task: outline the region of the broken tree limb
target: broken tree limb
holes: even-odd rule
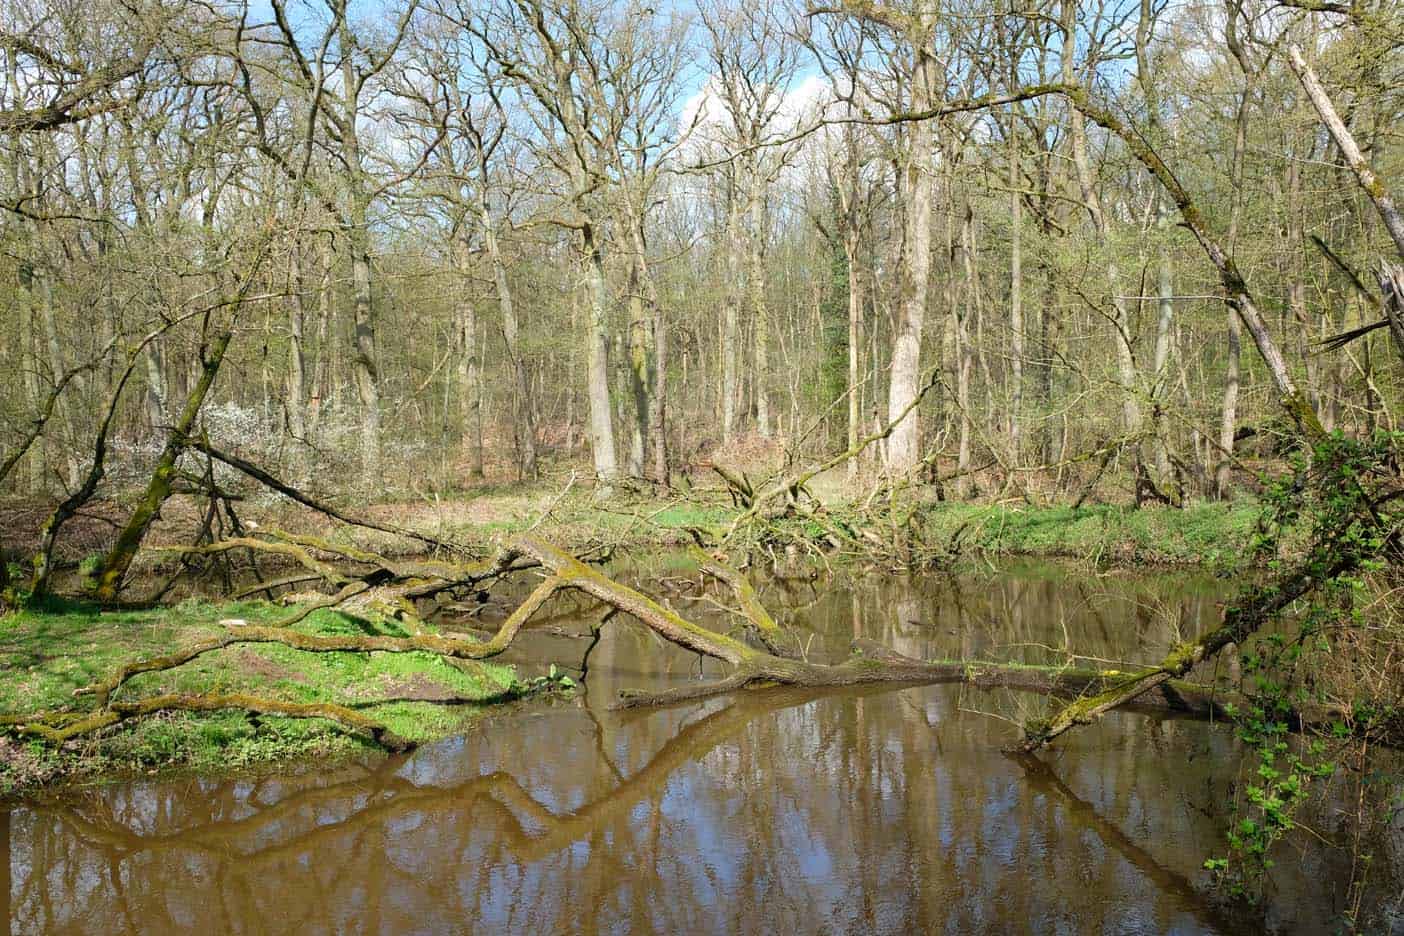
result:
[[[1017,750],[1030,753],[1046,745],[1073,727],[1092,723],[1107,712],[1136,700],[1170,681],[1184,676],[1195,666],[1231,644],[1240,644],[1264,625],[1314,588],[1318,580],[1317,575],[1302,569],[1278,584],[1253,590],[1247,598],[1226,610],[1222,625],[1192,642],[1174,647],[1158,666],[1116,681],[1104,688],[1078,698],[1048,719],[1026,725],[1026,737]],[[1342,559],[1326,572],[1332,578],[1346,572],[1357,563]]]
[[[580,592],[636,619],[672,644],[731,665],[733,672],[718,681],[689,684],[658,693],[621,692],[618,707],[677,704],[745,689],[779,686],[822,688],[890,684],[962,683],[985,689],[999,687],[1076,697],[1063,713],[1040,729],[1041,744],[1073,726],[1124,704],[1203,717],[1226,717],[1236,697],[1177,679],[1196,663],[1230,643],[1240,641],[1309,589],[1311,577],[1303,572],[1293,583],[1263,592],[1263,600],[1228,613],[1224,626],[1192,645],[1179,647],[1158,667],[1142,671],[1025,665],[963,660],[919,661],[872,642],[856,641],[848,659],[832,665],[785,657],[692,622],[637,590],[615,581],[554,544],[522,535],[500,550],[487,571],[512,569],[528,558],[548,573],[492,634],[483,638],[437,634],[387,635],[308,634],[291,627],[318,607],[333,607],[374,587],[367,579],[349,578],[336,595],[323,596],[273,626],[230,625],[227,631],[166,655],[127,664],[106,679],[75,691],[77,697],[92,696],[95,708],[0,717],[0,728],[58,743],[158,711],[242,708],[250,711],[336,719],[391,746],[401,743],[367,717],[346,718],[339,707],[309,707],[244,695],[159,695],[137,700],[115,700],[116,694],[136,676],[175,669],[204,655],[239,644],[269,643],[309,652],[428,652],[448,659],[481,660],[502,653],[551,597],[566,589]],[[709,558],[713,574],[735,590],[758,630],[780,629],[739,572]],[[1304,723],[1341,717],[1325,710],[1300,715]]]
[[[170,547],[155,547],[153,551],[187,554],[216,554],[242,548],[281,556],[293,560],[308,570],[312,577],[338,587],[352,581],[360,581],[375,587],[394,587],[402,598],[424,598],[457,588],[473,587],[513,572],[523,571],[537,566],[535,560],[525,559],[517,553],[499,550],[491,559],[466,563],[437,560],[396,560],[320,537],[269,529],[252,535],[230,537],[210,544]],[[371,568],[360,571],[342,568],[317,555],[325,554]],[[259,585],[253,592],[265,590]]]
[[[729,541],[742,526],[754,519],[763,506],[771,500],[792,494],[818,475],[859,456],[871,445],[889,438],[897,427],[924,399],[931,390],[940,384],[940,368],[934,368],[930,373],[917,394],[903,409],[880,428],[859,440],[843,452],[833,456],[817,465],[787,475],[753,496],[751,504],[733,520],[722,538],[723,542]]]
[[[233,468],[277,492],[315,511],[347,524],[413,539],[430,546],[463,553],[466,547],[405,528],[351,515],[329,504],[308,495],[249,461],[214,448],[206,441],[188,438],[187,445]]]
[[[1386,184],[1372,169],[1346,125],[1339,115],[1315,72],[1310,66],[1298,45],[1288,44],[1288,63],[1306,91],[1323,124],[1327,129],[1360,185],[1374,205],[1397,248],[1400,256],[1404,260],[1404,216]]]
[[[704,573],[718,580],[730,588],[740,604],[742,615],[746,618],[751,634],[770,652],[778,656],[793,656],[790,652],[781,647],[776,641],[781,629],[765,607],[745,573],[735,569],[716,559],[697,546],[691,552]]]
[[[282,556],[294,560],[312,573],[311,578],[320,580],[334,586],[344,585],[355,579],[335,566],[316,558],[307,550],[294,543],[249,536],[240,537],[236,536],[203,545],[168,547],[152,547],[151,552],[167,552],[185,555],[216,555],[242,548],[246,548]]]
[[[920,661],[867,641],[854,642],[854,655],[840,664],[824,664],[784,658],[748,645],[689,621],[645,595],[598,572],[552,544],[526,537],[514,540],[514,547],[537,559],[560,580],[561,587],[579,589],[638,620],[674,644],[732,665],[734,672],[717,681],[693,684],[655,693],[622,691],[617,707],[625,708],[648,705],[671,705],[764,685],[815,687],[852,686],[883,682],[904,683],[964,682],[986,687],[995,685],[1066,694],[1100,691],[1140,675],[1122,671],[1027,666],[969,661]],[[1176,683],[1155,697],[1161,707],[1209,714],[1224,713],[1215,706],[1213,689]]]
[[[176,465],[184,449],[182,438],[192,427],[217,376],[233,335],[231,328],[217,335],[207,348],[201,348],[201,376],[193,388],[151,475],[145,492],[107,555],[97,576],[96,593],[100,600],[111,601],[122,587],[127,572],[147,532],[172,490],[177,474]]]
[[[709,459],[703,466],[711,468],[726,484],[735,506],[745,509],[751,507],[754,502],[755,494],[753,487],[744,472],[733,471],[725,466]]]

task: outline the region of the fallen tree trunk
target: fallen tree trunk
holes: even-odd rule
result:
[[[1227,610],[1222,625],[1190,643],[1178,645],[1169,652],[1159,665],[1140,673],[1127,676],[1076,700],[1046,720],[1033,722],[1026,726],[1026,736],[1018,749],[1023,753],[1030,753],[1044,746],[1077,725],[1089,724],[1113,709],[1131,702],[1188,673],[1193,667],[1231,644],[1240,644],[1272,619],[1315,588],[1319,580],[1319,572],[1303,570],[1271,586],[1255,590],[1245,599]],[[1357,564],[1345,558],[1326,572],[1328,579],[1343,574]]]
[[[1122,705],[1207,718],[1227,718],[1238,697],[1179,679],[1197,662],[1251,633],[1311,587],[1306,574],[1265,594],[1262,601],[1229,612],[1225,625],[1194,643],[1176,648],[1160,666],[1141,671],[1067,666],[1044,666],[964,660],[922,661],[868,641],[855,641],[848,659],[834,664],[811,662],[774,652],[781,630],[743,574],[708,555],[697,556],[705,573],[730,587],[761,648],[689,620],[645,594],[615,580],[553,544],[530,536],[517,537],[487,563],[396,563],[350,549],[341,552],[375,566],[377,577],[350,575],[313,556],[303,537],[271,541],[245,537],[214,543],[199,550],[234,549],[250,544],[294,557],[339,590],[301,608],[273,626],[230,625],[226,632],[163,656],[127,664],[106,679],[75,691],[76,698],[92,697],[95,709],[0,716],[0,727],[59,744],[158,711],[242,708],[252,712],[327,718],[391,747],[404,745],[372,718],[335,705],[303,705],[239,694],[161,695],[133,701],[114,698],[135,676],[172,670],[207,654],[239,644],[272,643],[307,652],[427,652],[451,659],[482,660],[501,654],[553,595],[575,590],[632,617],[674,645],[729,664],[733,671],[723,678],[656,692],[621,691],[616,707],[672,705],[745,689],[775,686],[822,688],[890,684],[962,683],[982,689],[1007,688],[1076,698],[1059,715],[1031,730],[1022,749],[1031,751],[1072,727]],[[396,593],[422,586],[427,572],[435,583],[477,581],[527,567],[539,567],[546,575],[491,635],[483,638],[426,633],[403,636],[305,633],[292,627],[315,609],[340,606],[349,599],[392,582]],[[1339,719],[1340,714],[1324,709],[1297,715],[1300,725]]]
[[[750,688],[776,685],[815,688],[891,683],[897,684],[966,683],[982,689],[1007,688],[1088,699],[1118,696],[1111,708],[1135,701],[1138,708],[1177,712],[1201,718],[1228,718],[1232,707],[1246,704],[1241,696],[1179,679],[1191,666],[1167,670],[1165,666],[1143,671],[1026,665],[980,661],[921,661],[871,641],[855,640],[850,658],[839,664],[821,664],[777,656],[690,622],[638,591],[606,577],[553,545],[530,538],[519,538],[513,546],[551,570],[565,588],[577,588],[631,616],[674,644],[732,665],[735,671],[720,679],[657,692],[622,691],[616,708],[674,705]],[[1203,639],[1200,654],[1216,652],[1246,629],[1255,629],[1301,594],[1288,588],[1249,612],[1236,614],[1227,636],[1217,631]],[[1290,714],[1293,727],[1320,726],[1340,720],[1342,713],[1322,707]],[[721,565],[734,589],[745,576]],[[742,600],[743,613],[760,606],[752,591],[750,601]],[[1134,695],[1122,698],[1119,694],[1134,684]]]

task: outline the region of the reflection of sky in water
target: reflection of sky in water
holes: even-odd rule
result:
[[[752,695],[675,710],[617,715],[601,710],[610,692],[595,685],[591,709],[569,705],[489,721],[472,735],[427,746],[406,760],[258,780],[139,783],[102,789],[72,807],[22,808],[10,815],[10,933],[228,933],[695,932],[1014,932],[1197,933],[1236,929],[1205,902],[1200,862],[1223,849],[1216,817],[1236,762],[1229,733],[1198,724],[1119,714],[1066,739],[1038,773],[1001,754],[1012,728],[975,710],[1018,716],[1035,704],[1025,697],[946,687],[825,695]],[[922,592],[887,580],[809,606],[804,617],[835,648],[856,631],[890,642],[900,619],[938,622],[904,640],[932,656],[957,652],[976,629],[981,647],[1060,641],[1065,624],[1079,647],[1098,641],[1109,656],[1159,653],[1154,643],[1213,606],[1209,595],[1172,607],[1153,594],[1093,592],[1036,578],[957,592],[942,583]],[[1284,863],[1267,921],[1283,931],[1319,931],[1344,895],[1347,856],[1304,842]],[[657,642],[621,628],[592,662],[606,687],[657,665]],[[1117,622],[1160,600],[1165,614],[1140,619],[1119,639]],[[1335,820],[1328,803],[1307,819],[1328,835]]]

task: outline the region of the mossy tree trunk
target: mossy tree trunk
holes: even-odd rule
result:
[[[177,464],[209,391],[217,376],[232,337],[232,331],[224,331],[216,336],[203,350],[201,374],[167,440],[141,500],[108,553],[97,576],[96,593],[100,600],[109,601],[115,597],[148,529],[171,492],[176,475]]]

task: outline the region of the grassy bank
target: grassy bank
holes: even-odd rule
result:
[[[1077,508],[1058,506],[1034,508],[1024,506],[941,504],[922,512],[922,534],[927,543],[944,544],[954,552],[1078,559],[1108,565],[1167,564],[1203,566],[1214,569],[1239,567],[1243,562],[1259,516],[1257,504],[1205,502],[1180,509],[1153,507],[1138,509],[1102,505]]]
[[[1013,555],[1083,560],[1101,564],[1201,565],[1216,568],[1241,564],[1258,519],[1259,506],[1253,501],[1196,503],[1183,509],[1155,506],[1094,505],[1077,508],[1061,505],[931,503],[918,508],[920,536],[925,543],[963,554]],[[543,536],[568,547],[611,538],[627,547],[682,546],[693,542],[689,530],[697,530],[715,541],[741,512],[713,491],[695,491],[687,498],[662,499],[622,493],[601,504],[593,500],[588,489],[575,490],[556,500],[546,487],[536,489],[487,492],[470,498],[427,505],[412,504],[382,505],[377,514],[403,526],[462,542],[486,543],[534,527]],[[334,538],[372,549],[393,549],[392,537],[344,526],[331,531]],[[820,492],[821,502],[841,516],[849,515],[850,504],[842,490]],[[552,500],[550,514],[543,519],[543,501]]]
[[[247,645],[218,650],[175,670],[135,677],[124,691],[134,697],[163,693],[242,692],[298,703],[329,702],[349,706],[387,725],[396,735],[424,742],[465,730],[486,703],[513,698],[521,691],[511,668],[467,661],[448,662],[432,654],[301,653],[281,646]],[[308,758],[343,758],[373,750],[373,745],[324,720],[248,715],[234,711],[205,714],[168,713],[56,750],[42,743],[0,738],[0,797],[60,782],[122,776],[175,768],[203,772],[227,771]],[[220,604],[188,601],[175,606],[137,611],[105,611],[92,604],[53,600],[0,618],[0,712],[17,713],[74,706],[73,692],[130,661],[158,655],[224,631],[223,619],[270,624],[289,610],[263,601]],[[394,621],[361,618],[320,610],[297,626],[308,633],[403,634]]]

